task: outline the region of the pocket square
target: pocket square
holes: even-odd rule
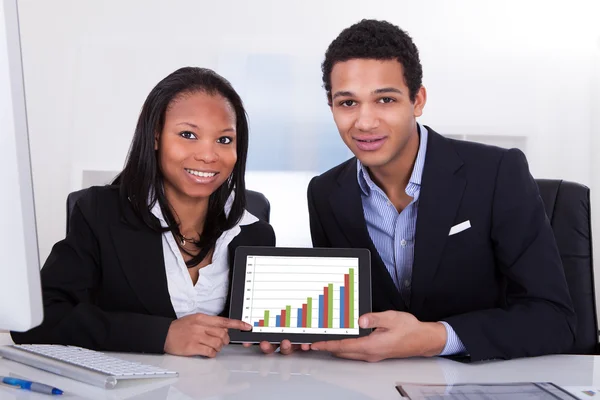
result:
[[[449,232],[449,236],[459,233],[470,228],[471,226],[470,221],[468,220],[453,226],[452,226]]]

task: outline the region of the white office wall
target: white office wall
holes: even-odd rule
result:
[[[364,17],[390,20],[410,32],[420,50],[429,98],[422,121],[443,134],[489,137],[489,141],[524,147],[534,176],[574,180],[592,186],[596,249],[600,249],[600,194],[600,163],[596,156],[600,149],[600,1],[488,1],[468,0],[446,1],[292,1],[109,0],[19,0],[41,258],[45,260],[53,243],[64,236],[65,199],[68,192],[81,187],[83,170],[117,170],[122,167],[139,110],[147,93],[161,78],[180,66],[195,65],[213,68],[231,80],[246,101],[251,119],[250,188],[275,193],[282,172],[299,175],[321,172],[347,157],[329,116],[320,81],[320,64],[325,48],[340,30]],[[308,222],[297,218],[286,223],[286,215],[294,215],[294,207],[305,207],[305,188],[288,188],[286,201],[273,202],[279,243],[305,244]]]

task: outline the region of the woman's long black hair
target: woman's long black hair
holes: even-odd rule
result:
[[[230,178],[225,182],[210,196],[206,219],[199,241],[195,243],[201,251],[186,262],[188,268],[198,265],[214,247],[217,240],[223,232],[235,226],[242,218],[246,204],[244,180],[248,145],[248,124],[246,112],[241,99],[228,81],[210,69],[191,67],[184,67],[172,73],[158,83],[149,94],[142,108],[124,169],[113,183],[120,185],[120,194],[122,198],[129,201],[138,217],[150,228],[160,232],[171,231],[176,239],[182,237],[179,226],[165,195],[163,185],[163,175],[160,169],[158,155],[154,147],[156,137],[161,134],[164,126],[166,110],[171,102],[180,95],[200,92],[212,95],[219,95],[225,98],[233,108],[236,118],[237,160]],[[169,227],[163,228],[150,211],[157,201]],[[224,208],[227,200],[234,189],[236,193],[230,212],[226,216]]]

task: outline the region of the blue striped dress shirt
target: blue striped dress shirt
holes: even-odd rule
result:
[[[372,180],[366,168],[357,159],[357,177],[361,192],[364,216],[371,239],[393,281],[408,306],[410,301],[416,225],[421,182],[426,154],[428,134],[427,129],[418,123],[420,135],[420,144],[414,167],[408,184],[405,190],[406,194],[413,198],[410,204],[399,213],[383,191]],[[466,349],[451,326],[446,321],[441,321],[447,332],[447,341],[441,355],[448,355],[464,353]]]

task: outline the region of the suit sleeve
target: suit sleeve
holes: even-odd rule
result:
[[[57,243],[54,247],[41,272],[41,276],[44,308],[44,320],[40,326],[24,333],[10,332],[15,343],[34,343],[74,345],[97,350],[160,353],[164,353],[164,343],[172,318],[134,313],[102,310],[94,304],[95,293],[100,290],[102,271],[98,238],[80,207],[76,205],[70,218],[70,229],[67,238]]]
[[[467,313],[444,319],[454,329],[465,346],[473,361],[496,358],[503,359],[557,353],[568,351],[574,342],[576,319],[557,246],[536,184],[529,172],[524,154],[520,150],[513,149],[506,152],[500,164],[497,176],[492,211],[492,229],[491,234],[497,265],[506,282],[505,307]]]
[[[320,219],[319,214],[315,200],[315,190],[316,181],[317,177],[314,177],[309,184],[307,192],[310,227],[312,243],[314,248],[323,247],[331,247],[331,244],[327,238]]]

